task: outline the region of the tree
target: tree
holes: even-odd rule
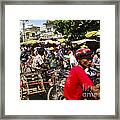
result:
[[[100,21],[98,20],[55,20],[53,21],[46,21],[50,24],[53,24],[55,29],[55,33],[54,31],[55,34],[60,33],[66,38],[69,38],[71,40],[81,39],[85,38],[85,33],[86,35],[87,31],[98,31],[100,28]]]

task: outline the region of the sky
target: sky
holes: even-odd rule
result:
[[[26,21],[25,28],[30,27],[30,25],[37,26],[39,27],[43,25],[44,22],[45,24],[46,20],[29,20],[27,23]],[[22,23],[20,21],[20,25],[22,29]]]
[[[46,20],[29,20],[29,23],[28,21],[27,25],[31,25],[32,24],[39,27],[42,25],[44,25],[42,24],[46,22]]]

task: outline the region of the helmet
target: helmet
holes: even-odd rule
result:
[[[91,58],[92,56],[91,55],[93,54],[91,50],[87,48],[81,48],[77,50],[76,53],[76,58],[79,59]]]

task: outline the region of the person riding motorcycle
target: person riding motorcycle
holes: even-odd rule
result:
[[[90,93],[94,93],[92,94],[95,99],[98,99],[99,97],[99,89],[98,85],[96,86],[94,86],[94,83],[92,81],[85,72],[84,70],[88,67],[90,67],[91,63],[91,59],[92,51],[90,49],[86,48],[80,48],[80,49],[76,51],[76,58],[78,62],[78,65],[76,65],[73,67],[71,69],[67,79],[66,78],[66,82],[64,86],[64,96],[66,100],[78,100],[83,99],[84,96],[83,95],[84,91],[88,91],[89,89]]]

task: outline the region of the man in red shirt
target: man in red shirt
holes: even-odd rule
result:
[[[89,60],[91,57],[92,53],[90,49],[82,48],[76,51],[76,57],[78,61],[79,65],[74,66],[70,71],[68,78],[67,77],[66,82],[64,88],[64,96],[66,99],[67,100],[79,100],[83,98],[83,92],[89,89],[90,89],[92,93],[97,92],[98,92],[98,87],[96,90],[96,87],[87,75],[84,70],[87,66],[88,68],[91,63],[91,61]]]

